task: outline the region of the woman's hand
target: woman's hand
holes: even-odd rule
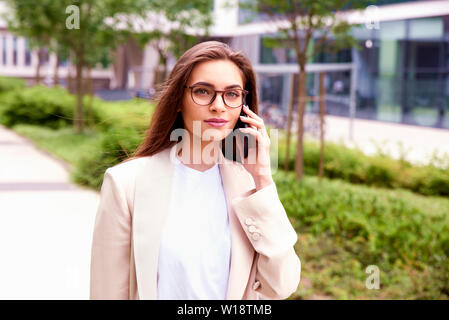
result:
[[[257,142],[257,148],[248,148],[248,157],[241,160],[244,167],[252,176],[256,185],[256,189],[259,190],[268,185],[274,182],[271,175],[270,152],[270,140],[264,124],[264,120],[248,108],[243,107],[243,109],[247,115],[247,117],[240,116],[240,120],[247,123],[251,126],[248,128],[240,128],[239,130],[243,133],[247,133],[253,136]],[[239,151],[243,159],[243,141],[236,139]]]

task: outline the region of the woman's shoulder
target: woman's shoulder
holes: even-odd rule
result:
[[[108,168],[105,171],[119,179],[124,179],[128,180],[134,178],[137,171],[144,166],[146,166],[155,161],[159,162],[167,160],[163,157],[167,154],[168,149],[166,149],[161,152],[157,153],[153,155],[136,157],[132,157],[124,160],[123,161]]]
[[[149,157],[140,157],[126,160],[107,168],[104,174],[104,182],[107,178],[120,190],[124,193],[129,207],[132,211],[133,205],[134,194],[135,186],[135,181],[137,172],[139,167],[147,161]]]
[[[130,158],[123,161],[112,166],[107,168],[106,171],[107,172],[112,175],[118,178],[123,177],[129,177],[133,173],[140,167],[148,161],[149,157],[150,156],[143,156],[145,157]]]

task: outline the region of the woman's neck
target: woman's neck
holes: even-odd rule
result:
[[[193,169],[203,172],[209,169],[215,165],[218,161],[218,152],[222,152],[219,147],[219,143],[215,141],[201,141],[201,143],[199,146],[195,145],[191,142],[187,147],[187,154],[183,154],[184,145],[182,145],[180,151],[178,152],[179,160],[185,165]],[[199,141],[196,143],[199,144]]]

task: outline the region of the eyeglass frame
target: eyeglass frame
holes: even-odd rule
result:
[[[197,103],[193,97],[193,89],[197,87],[206,87],[202,85],[194,85],[188,86],[184,85],[184,88],[186,88],[190,89],[190,93],[191,95],[192,101],[198,105],[202,106],[206,106],[212,104],[215,100],[217,96],[217,93],[221,93],[221,96],[224,104],[228,107],[234,109],[238,108],[245,104],[245,100],[246,96],[249,92],[246,90],[240,88],[236,88],[223,90],[215,90],[211,88],[210,89],[214,91],[214,94],[210,102],[204,105]],[[236,107],[232,107],[228,105],[225,101],[223,93],[227,92],[228,91],[236,90],[236,89],[242,92],[243,93],[242,104]]]

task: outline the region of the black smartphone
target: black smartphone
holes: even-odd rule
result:
[[[243,158],[247,158],[248,156],[249,140],[250,134],[245,133],[241,132],[240,135],[243,139],[243,151],[244,153]],[[244,122],[239,118],[236,125],[236,128],[246,128],[250,127],[248,123]],[[240,115],[245,117],[247,116],[245,112],[243,111],[243,107],[240,114]]]

